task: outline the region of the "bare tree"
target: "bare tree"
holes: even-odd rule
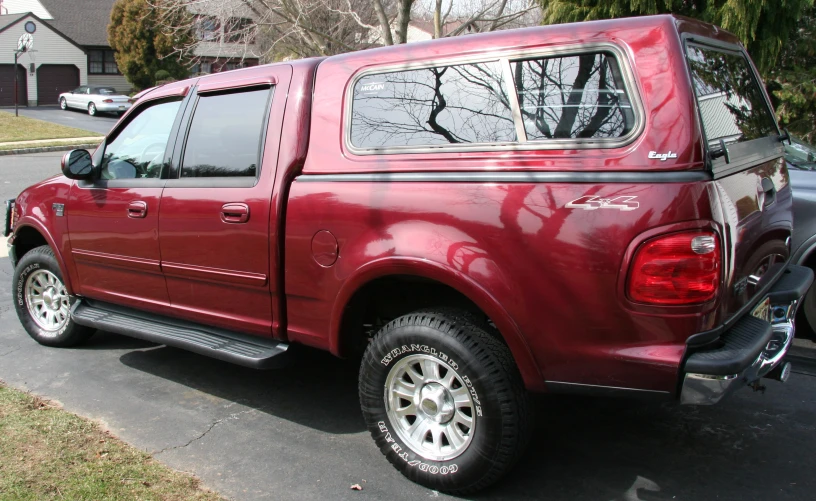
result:
[[[539,24],[539,9],[535,0],[147,0],[159,12],[158,20],[169,34],[192,30],[196,35],[194,42],[174,47],[175,55],[194,62],[205,52],[209,55],[215,53],[224,58],[257,58],[267,61],[298,57],[331,55],[381,45],[401,44],[409,41],[409,26],[413,20],[430,20],[434,38],[460,35],[466,33],[489,31],[522,25]],[[178,13],[183,10],[194,15],[184,17],[188,25],[177,26]]]

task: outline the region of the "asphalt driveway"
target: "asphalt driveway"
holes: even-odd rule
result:
[[[72,109],[66,110],[62,110],[56,105],[52,106],[28,107],[19,108],[19,115],[67,126],[78,128],[106,135],[119,119],[114,115],[100,114],[96,116],[89,116],[86,111]],[[13,109],[4,108],[4,111],[13,113]]]
[[[47,349],[30,340],[19,323],[11,301],[11,268],[8,258],[0,256],[0,380],[62,402],[66,409],[102,422],[117,435],[174,468],[193,472],[208,486],[232,498],[242,500],[368,499],[411,500],[445,496],[412,484],[391,468],[369,438],[357,404],[357,364],[307,349],[297,350],[291,367],[269,372],[254,371],[179,350],[99,332],[83,348]],[[675,404],[571,397],[539,397],[535,399],[537,429],[525,457],[509,477],[476,498],[610,501],[705,500],[812,500],[816,487],[816,377],[794,373],[786,385],[770,381],[764,395],[745,389],[717,407],[681,407]],[[58,156],[51,154],[0,158],[0,180],[0,196],[20,191],[20,177],[50,173]],[[349,490],[355,482],[365,486],[362,492]]]

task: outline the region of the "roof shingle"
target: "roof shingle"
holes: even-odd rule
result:
[[[107,26],[110,20],[111,11],[115,0],[82,0],[78,2],[62,0],[40,0],[41,4],[51,13],[53,19],[45,21],[63,34],[82,46],[109,46],[107,38]]]

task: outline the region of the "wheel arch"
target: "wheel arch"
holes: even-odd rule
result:
[[[407,277],[418,279],[424,283],[444,287],[459,295],[491,320],[495,326],[501,339],[509,347],[527,389],[544,390],[543,378],[530,349],[514,320],[495,297],[471,277],[437,262],[407,257],[388,257],[369,262],[358,269],[344,281],[335,300],[331,316],[329,347],[331,352],[338,356],[348,355],[347,336],[354,336],[354,333],[344,333],[344,324],[350,315],[354,314],[350,309],[365,289],[380,280]]]
[[[31,250],[42,245],[48,245],[51,249],[56,259],[62,275],[63,282],[69,294],[74,294],[70,275],[66,266],[60,249],[56,244],[52,236],[40,222],[33,218],[25,217],[18,222],[15,230],[13,242],[17,263],[21,260],[23,256]]]

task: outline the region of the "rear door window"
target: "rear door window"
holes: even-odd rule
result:
[[[181,178],[232,177],[253,177],[257,176],[263,136],[265,132],[264,125],[272,90],[267,89],[200,96],[194,111],[183,155],[181,174]]]
[[[727,144],[748,141],[778,134],[776,124],[757,80],[744,54],[725,50],[694,45],[688,45],[687,55],[705,137],[710,145],[717,145],[721,139]]]
[[[634,128],[635,118],[630,100],[626,92],[618,64],[610,53],[589,53],[580,55],[546,57],[513,62],[512,66],[521,114],[528,140],[573,139],[605,139],[625,137]]]
[[[498,61],[425,68],[367,75],[356,81],[353,92],[350,142],[354,147],[364,149],[384,149],[398,147],[430,147],[439,145],[513,142],[517,139],[511,106],[507,96],[504,73]]]

